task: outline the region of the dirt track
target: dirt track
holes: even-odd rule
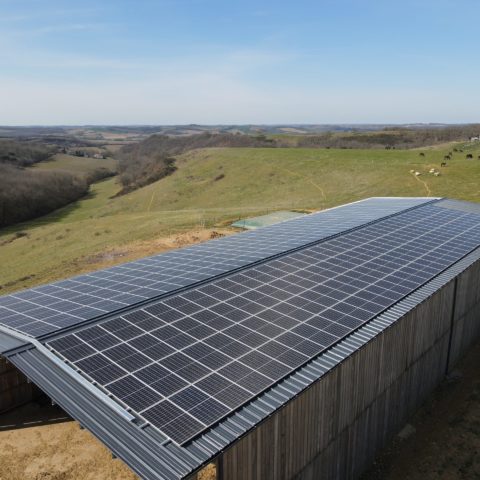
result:
[[[362,480],[480,480],[480,344],[478,344],[459,365],[453,378],[443,383],[410,422],[417,431],[405,440],[396,439],[382,453],[370,471],[365,474]],[[65,415],[61,410],[47,405],[41,406],[32,404],[0,416],[0,480],[133,480],[137,478],[120,460],[113,460],[109,451],[87,432],[80,429],[76,422],[59,419]],[[39,426],[28,426],[25,422],[45,422]]]

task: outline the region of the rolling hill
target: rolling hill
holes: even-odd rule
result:
[[[424,150],[424,158],[415,150],[359,150],[264,148],[217,148],[192,151],[177,158],[177,170],[170,176],[123,196],[113,197],[121,188],[114,178],[93,184],[87,197],[39,219],[2,230],[0,244],[2,251],[1,294],[7,292],[101,267],[183,244],[208,238],[213,230],[229,233],[225,226],[238,218],[260,214],[279,209],[317,210],[371,196],[446,196],[480,202],[479,176],[480,172],[479,147],[468,145],[463,153],[457,153],[446,168],[439,168],[447,149]],[[442,174],[436,177],[428,173],[432,167]],[[466,160],[467,147],[474,156],[474,160]],[[423,173],[416,177],[411,170]]]

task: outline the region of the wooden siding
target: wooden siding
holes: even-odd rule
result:
[[[480,261],[451,281],[356,352],[226,450],[221,456],[223,480],[276,480],[291,479],[320,480],[356,478],[370,465],[379,449],[397,433],[445,375],[447,366],[451,367],[480,334]]]
[[[480,337],[480,261],[474,264],[467,270],[458,277],[456,301],[452,325],[452,337],[448,369],[452,370],[465,351]]]

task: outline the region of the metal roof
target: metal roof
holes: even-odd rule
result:
[[[155,429],[147,424],[139,422],[102,391],[91,384],[58,358],[39,341],[0,326],[0,348],[4,355],[67,412],[95,435],[117,456],[122,459],[140,476],[147,479],[180,479],[199,469],[238,439],[319,379],[326,373],[387,328],[406,313],[414,308],[480,258],[480,248],[478,248],[343,340],[302,367],[192,441],[181,447],[170,441]],[[480,212],[480,206],[461,202],[442,201],[447,208]]]

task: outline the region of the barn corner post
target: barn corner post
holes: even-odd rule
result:
[[[449,359],[447,367],[447,373],[451,372],[462,356],[480,337],[480,260],[477,260],[460,273],[457,278],[457,282],[456,301],[452,324],[452,334],[449,352]]]
[[[458,281],[458,277],[455,277],[454,282],[453,295],[451,311],[449,340],[448,343],[445,370],[445,377],[449,374],[451,366],[450,364],[451,354],[452,342],[454,331],[454,327],[456,308],[457,299]]]
[[[217,457],[217,458],[215,462],[215,472],[216,470],[215,480],[224,480],[223,458],[222,454]]]

